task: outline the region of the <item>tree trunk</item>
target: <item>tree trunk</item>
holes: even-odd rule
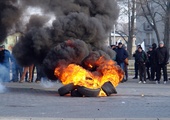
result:
[[[129,18],[129,34],[128,38],[127,49],[129,53],[129,59],[133,58],[132,57],[132,49],[133,39],[134,31],[134,27],[135,13],[135,9],[136,11],[135,6],[135,2],[136,4],[135,0],[132,0],[132,12],[130,13],[132,13],[131,18],[129,13],[130,20]]]
[[[170,1],[167,5],[166,17],[165,22],[164,36],[165,47],[166,46],[169,50],[169,45],[170,41],[169,43],[170,37],[169,38],[170,24]]]

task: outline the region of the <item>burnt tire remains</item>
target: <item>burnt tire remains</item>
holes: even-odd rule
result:
[[[112,94],[117,94],[117,92],[115,88],[111,82],[109,81],[107,82],[105,82],[102,86],[102,90],[107,94],[105,95],[110,96]]]
[[[75,89],[75,87],[73,83],[69,83],[71,84],[68,84],[58,89],[58,92],[60,96],[63,96],[69,93],[73,90]]]
[[[84,96],[80,93],[79,93],[77,89],[71,91],[71,96],[74,97],[82,97]]]
[[[78,92],[85,96],[86,97],[97,97],[99,95],[100,89],[99,88],[97,89],[93,89],[87,88],[83,86],[78,86],[77,88]]]

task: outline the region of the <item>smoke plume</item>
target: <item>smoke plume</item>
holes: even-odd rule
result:
[[[43,14],[52,13],[55,15],[55,19],[50,27],[46,27],[45,24],[49,20],[45,18],[43,19],[40,17],[35,15],[31,17],[28,23],[25,31],[19,42],[15,45],[13,49],[13,53],[17,60],[21,65],[26,66],[33,64],[43,64],[46,73],[48,77],[52,79],[56,79],[53,74],[54,74],[54,69],[57,65],[61,65],[61,63],[67,65],[71,63],[80,64],[83,59],[92,51],[97,51],[99,50],[106,54],[112,59],[115,55],[110,48],[104,46],[106,40],[111,29],[113,25],[117,20],[119,11],[117,3],[115,0],[44,0],[46,1],[38,0],[22,0],[18,3],[23,7],[20,8],[25,9],[29,6],[34,7],[41,8]]]
[[[17,1],[18,0],[1,0],[0,3],[0,43],[2,43],[6,37],[8,33],[10,30],[11,29],[13,28],[19,19],[21,14],[21,12],[15,5]]]

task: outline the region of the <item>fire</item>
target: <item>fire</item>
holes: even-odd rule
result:
[[[122,69],[117,65],[115,64],[117,63],[112,60],[107,60],[103,57],[101,57],[95,62],[95,66],[97,66],[95,71],[91,71],[87,70],[80,66],[75,64],[70,64],[67,66],[61,66],[56,68],[54,73],[61,81],[64,85],[66,85],[72,83],[76,86],[76,85],[81,86],[88,87],[86,88],[94,89],[101,88],[102,85],[106,82],[110,81],[113,85],[115,88],[123,78],[123,76],[124,74]],[[106,96],[102,89],[101,90],[99,96]],[[90,64],[88,64],[88,67],[92,68],[93,66]]]

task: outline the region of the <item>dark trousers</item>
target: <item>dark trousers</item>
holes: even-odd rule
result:
[[[135,76],[137,79],[138,75],[138,66],[137,62],[134,63],[135,71]]]
[[[156,75],[157,69],[157,65],[155,64],[151,64],[151,80],[154,80]],[[157,79],[157,78],[156,77],[156,79]]]
[[[159,82],[161,78],[161,70],[162,68],[163,72],[164,81],[167,81],[168,80],[167,75],[167,65],[163,64],[158,64],[157,67],[157,75],[156,76],[158,77],[156,77]]]
[[[146,66],[146,70],[148,79],[150,79],[151,74],[150,73],[150,66]]]
[[[125,65],[124,67],[125,77],[125,81],[129,80],[128,79],[128,65]]]
[[[42,65],[37,65],[36,68],[37,72],[37,76],[36,80],[39,80],[40,81],[42,77],[46,77],[44,72],[43,69]]]
[[[146,69],[145,64],[141,63],[138,63],[139,75],[139,80],[142,81],[146,81]]]

